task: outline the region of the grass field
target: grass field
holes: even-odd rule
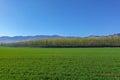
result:
[[[120,80],[120,48],[13,48],[1,47],[0,50],[0,80]]]

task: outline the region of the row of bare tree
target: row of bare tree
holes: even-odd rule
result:
[[[58,38],[46,39],[38,40],[26,41],[22,42],[10,43],[1,43],[0,45],[2,46],[6,46],[21,47],[120,47],[120,37],[96,37],[92,38]]]

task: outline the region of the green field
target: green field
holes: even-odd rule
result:
[[[1,47],[0,50],[0,80],[120,80],[120,48],[13,48]]]

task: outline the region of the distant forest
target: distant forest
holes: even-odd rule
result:
[[[115,36],[113,37],[99,37],[85,38],[56,38],[46,39],[34,40],[21,42],[9,43],[0,43],[1,46],[16,47],[45,47],[49,48],[56,47],[120,47],[120,37],[115,37]]]

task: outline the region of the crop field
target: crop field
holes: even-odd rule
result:
[[[120,80],[120,48],[14,48],[4,47],[0,47],[0,80]]]

